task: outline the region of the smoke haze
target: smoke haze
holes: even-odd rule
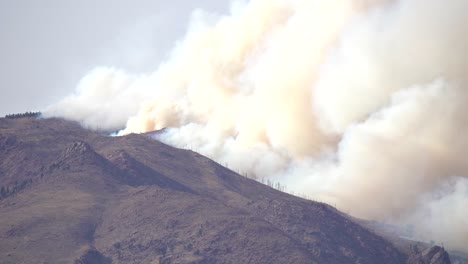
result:
[[[82,79],[75,93],[48,108],[45,114],[79,121],[85,126],[100,130],[121,130],[120,134],[144,132],[167,128],[157,139],[174,146],[193,149],[237,171],[258,179],[268,178],[282,182],[290,191],[331,203],[355,216],[414,225],[416,238],[441,242],[450,247],[468,251],[468,165],[466,161],[468,146],[466,106],[468,102],[468,53],[467,0],[344,1],[340,0],[252,0],[248,2],[233,2],[230,15],[217,15],[198,10],[194,12],[185,38],[178,42],[167,60],[161,63],[153,73],[139,75],[112,68],[98,67]]]

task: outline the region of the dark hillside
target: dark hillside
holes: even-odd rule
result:
[[[0,263],[303,263],[405,263],[408,257],[384,239],[361,226],[332,207],[292,196],[241,176],[194,152],[173,148],[143,135],[131,135],[123,137],[109,137],[83,129],[75,123],[57,119],[26,118],[0,118],[0,186],[6,191],[0,202]]]

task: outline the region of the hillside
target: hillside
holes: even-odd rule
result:
[[[143,135],[130,135],[122,137],[110,137],[83,129],[78,124],[58,119],[37,119],[32,117],[0,119],[0,186],[1,190],[0,211],[0,263],[282,263],[451,263],[446,252],[440,248],[414,252],[398,249],[391,243],[358,224],[344,214],[325,204],[306,200],[286,194],[241,176],[194,152],[171,147]]]

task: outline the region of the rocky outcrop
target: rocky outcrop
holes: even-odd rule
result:
[[[419,251],[417,247],[413,249],[413,253],[408,259],[407,264],[451,264],[451,261],[448,254],[444,249],[444,248],[438,246],[434,246],[423,251]]]
[[[67,147],[63,154],[63,158],[78,157],[91,157],[93,158],[97,155],[92,148],[87,142],[79,141],[78,141]]]

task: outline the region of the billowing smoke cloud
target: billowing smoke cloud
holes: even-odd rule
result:
[[[142,132],[167,128],[159,139],[174,146],[194,149],[233,169],[255,178],[269,178],[283,182],[290,191],[335,204],[341,209],[359,217],[389,220],[405,224],[413,224],[418,238],[443,242],[448,246],[468,251],[468,144],[466,107],[468,102],[468,26],[468,0],[343,1],[339,0],[252,0],[248,2],[234,2],[230,16],[216,16],[196,10],[185,39],[177,44],[168,61],[161,63],[154,73],[138,76],[114,69],[100,68],[93,71],[79,84],[77,93],[50,107],[45,113],[77,120],[91,128],[105,130],[124,129],[119,133]]]

